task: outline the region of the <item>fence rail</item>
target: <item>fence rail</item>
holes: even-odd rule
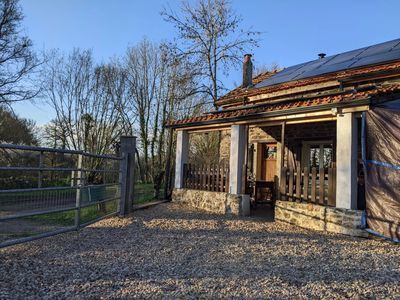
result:
[[[129,213],[132,206],[133,198],[134,155],[136,146],[134,137],[121,137],[121,155],[117,156],[96,154],[79,151],[38,147],[20,145],[0,144],[0,209],[0,248],[11,245],[82,228],[106,217],[118,214],[123,215]],[[24,174],[29,174],[28,188],[19,184],[20,180],[28,177]],[[16,188],[7,188],[7,183],[17,179]],[[56,186],[44,186],[46,180],[55,182]],[[54,163],[54,155],[62,160]]]
[[[301,201],[310,202],[323,205],[331,206],[335,206],[336,202],[336,168],[320,168],[318,171],[315,167],[310,169],[306,167],[302,169],[300,167],[294,170],[295,169],[282,168],[280,192],[282,200],[293,201]]]
[[[222,192],[228,192],[229,186],[229,167],[226,165],[212,165],[214,164],[207,165],[185,164],[184,167],[184,187],[190,189],[203,190],[207,191]]]

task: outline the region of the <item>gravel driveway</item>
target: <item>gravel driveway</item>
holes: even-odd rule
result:
[[[134,217],[125,219],[113,218],[102,221],[82,230],[0,250],[0,298],[168,298],[172,299],[181,298],[334,298],[400,298],[400,247],[387,242],[354,238],[333,234],[317,233],[281,223],[275,223],[249,218],[233,218],[197,212],[171,203],[167,203],[145,210],[135,212]]]

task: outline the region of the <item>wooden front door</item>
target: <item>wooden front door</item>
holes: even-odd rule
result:
[[[255,185],[255,196],[256,202],[269,202],[273,201],[274,195],[274,185],[276,173],[277,153],[277,143],[266,143],[260,145],[261,153],[259,157],[260,161],[260,176],[257,176],[258,178]]]
[[[270,182],[274,182],[275,177],[276,175],[277,153],[277,144],[275,143],[268,143],[262,145],[261,178],[261,180]]]

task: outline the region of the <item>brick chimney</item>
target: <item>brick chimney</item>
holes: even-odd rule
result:
[[[252,55],[250,54],[246,54],[244,55],[243,70],[243,78],[242,87],[245,88],[246,88],[252,85],[252,80],[253,64],[251,60]]]

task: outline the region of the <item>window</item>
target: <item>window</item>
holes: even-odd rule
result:
[[[321,142],[303,142],[303,153],[302,157],[303,163],[303,167],[315,168],[319,169],[320,168],[327,168],[332,167],[333,159],[333,144],[329,141],[325,141]]]
[[[264,149],[264,159],[276,159],[277,157],[277,149],[276,145],[266,145]]]

